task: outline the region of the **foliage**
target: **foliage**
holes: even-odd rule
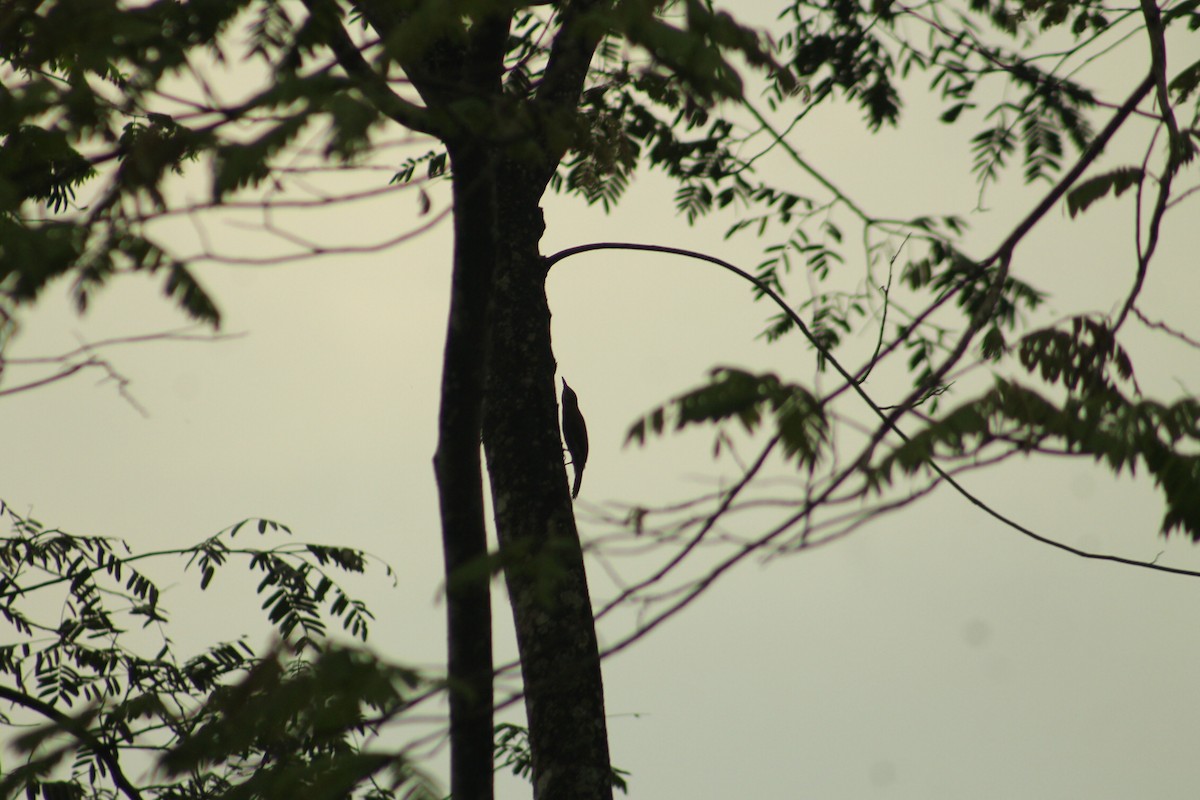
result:
[[[1039,452],[1103,460],[1114,473],[1135,473],[1141,463],[1163,493],[1166,509],[1160,529],[1166,535],[1179,528],[1194,541],[1200,541],[1200,505],[1195,488],[1200,482],[1200,457],[1193,452],[1200,439],[1200,401],[1190,396],[1169,404],[1130,398],[1112,387],[1071,394],[1063,403],[1054,403],[1032,389],[1012,381],[997,378],[995,388],[952,409],[879,459],[865,474],[868,482],[876,491],[892,481],[895,468],[911,474],[938,460],[987,455],[988,445],[999,444],[1020,453]]]
[[[1086,211],[1088,207],[1111,192],[1114,197],[1119,197],[1129,188],[1139,185],[1145,177],[1144,171],[1136,167],[1122,167],[1095,176],[1082,182],[1071,191],[1067,198],[1068,209],[1072,217]]]
[[[820,458],[829,434],[829,425],[820,403],[810,391],[798,385],[782,383],[774,374],[756,375],[729,366],[713,369],[710,384],[679,396],[633,423],[625,440],[644,444],[649,434],[662,435],[669,414],[675,418],[674,429],[679,430],[695,424],[724,421],[735,417],[747,432],[754,432],[764,421],[764,416],[774,420],[777,435],[787,456],[794,457],[799,466],[813,466]],[[716,439],[715,454],[719,454],[724,435]]]
[[[550,187],[610,210],[624,198],[639,168],[658,170],[674,182],[676,210],[691,223],[728,212],[727,234],[764,238],[753,294],[782,304],[763,334],[772,341],[800,331],[816,356],[813,385],[729,367],[651,411],[630,428],[633,442],[700,424],[719,425],[716,454],[729,449],[734,419],[748,434],[767,428],[805,489],[784,499],[788,517],[700,580],[632,639],[684,605],[729,566],[839,503],[862,509],[841,531],[905,502],[890,495],[904,480],[953,481],[950,471],[1038,453],[1094,458],[1115,472],[1148,471],[1164,496],[1162,531],[1200,538],[1198,401],[1144,396],[1122,338],[1127,319],[1149,321],[1137,305],[1168,214],[1194,193],[1175,178],[1195,179],[1200,61],[1168,72],[1167,33],[1200,28],[1200,4],[985,0],[909,7],[886,0],[794,0],[784,3],[773,38],[703,0],[521,3],[341,0],[161,0],[131,4],[59,0],[11,3],[0,19],[0,57],[9,69],[0,99],[0,306],[8,313],[66,278],[81,310],[118,273],[151,273],[186,314],[217,326],[221,315],[191,259],[175,251],[153,226],[164,217],[266,200],[289,176],[286,165],[303,151],[322,166],[352,166],[382,155],[382,132],[403,129],[437,139],[423,155],[386,163],[398,187],[451,178],[447,143],[471,141],[549,162]],[[363,640],[372,616],[330,574],[364,570],[362,554],[341,548],[234,549],[240,525],[183,552],[204,590],[235,555],[262,576],[256,591],[283,644],[263,656],[234,641],[182,660],[174,655],[157,587],[112,540],[49,531],[8,511],[15,529],[0,552],[0,610],[22,641],[0,649],[5,697],[53,723],[26,738],[28,761],[5,775],[2,788],[50,797],[103,782],[129,795],[117,757],[138,746],[163,755],[172,782],[132,791],[166,797],[391,795],[430,789],[404,756],[364,745],[429,682],[327,639],[330,618]],[[994,187],[1013,173],[1041,197],[990,252],[972,256],[965,217],[940,210],[895,216],[872,213],[790,143],[821,104],[850,101],[871,133],[907,122],[911,91],[935,95],[939,123],[964,128],[981,214]],[[1109,198],[1134,205],[1132,285],[1111,314],[1078,313],[1060,325],[1033,321],[1048,297],[1022,270],[1017,248],[1061,201],[1075,219]],[[1088,85],[1088,68],[1123,41],[1146,46],[1147,75],[1128,98]],[[495,95],[472,94],[465,60],[442,57],[503,14]],[[551,65],[579,42],[572,36],[600,42],[574,103],[561,107]],[[1142,164],[1101,165],[1102,151],[1136,114],[1151,127]],[[726,491],[690,541],[647,586],[682,563],[755,476],[762,458]],[[219,101],[207,78],[234,64],[253,77],[236,101]],[[520,774],[529,768],[520,728],[502,728],[498,757]],[[898,353],[906,388],[885,406],[873,383]],[[183,208],[172,189],[180,175],[205,177],[208,199]],[[38,592],[61,592],[62,620],[44,620],[27,607]],[[151,656],[130,643],[130,622],[158,637]],[[451,99],[434,108],[411,85],[443,87]],[[856,394],[873,418],[850,417],[837,402]],[[967,390],[958,377],[982,364],[990,379]],[[847,427],[861,446],[848,460],[837,453]],[[833,389],[819,390],[815,377],[830,366],[840,379]],[[805,299],[782,300],[799,285]],[[421,187],[421,213],[433,203]],[[816,542],[804,528],[798,547]]]
[[[759,282],[782,296],[789,287],[788,275],[799,272],[816,292],[772,317],[764,336],[772,341],[796,330],[800,313],[819,368],[834,362],[846,383],[812,403],[819,409],[849,389],[860,395],[879,419],[860,458],[809,483],[838,487],[859,473],[859,502],[892,484],[895,467],[945,480],[937,459],[953,464],[992,463],[997,447],[1012,455],[1051,452],[1094,458],[1118,472],[1144,466],[1164,494],[1163,534],[1179,530],[1200,541],[1200,515],[1191,496],[1200,477],[1195,456],[1195,399],[1149,399],[1133,381],[1133,361],[1120,344],[1120,329],[1135,306],[1167,212],[1195,191],[1172,195],[1172,180],[1196,160],[1196,115],[1186,128],[1174,121],[1186,102],[1195,104],[1196,65],[1167,74],[1164,43],[1167,29],[1200,25],[1195,4],[1179,4],[1160,13],[1150,2],[1137,9],[1090,3],[980,2],[961,8],[932,4],[913,10],[891,3],[797,2],[785,12],[792,25],[778,43],[812,94],[787,129],[798,126],[816,104],[840,93],[860,104],[869,129],[898,124],[904,107],[904,87],[923,72],[945,104],[939,120],[946,125],[982,124],[970,141],[980,201],[1009,168],[1018,167],[1025,184],[1049,186],[1045,199],[989,257],[972,257],[961,242],[966,222],[955,216],[898,219],[872,215],[794,149],[747,100],[742,104],[814,188],[785,179],[753,179],[752,157],[689,191],[709,199],[731,191],[744,211],[727,234],[781,232],[754,273]],[[1117,316],[1077,315],[1067,325],[1029,329],[1029,320],[1043,305],[1047,293],[1013,272],[1013,251],[1060,198],[1073,219],[1105,197],[1118,198],[1135,193],[1136,279]],[[664,429],[668,410],[675,408],[678,429],[696,421],[744,417],[752,428],[780,412],[753,392],[731,393],[721,372],[710,385],[676,398],[635,423],[628,438],[639,441]],[[1148,40],[1151,76],[1128,100],[1104,100],[1081,80],[1082,68],[1105,55],[1112,43],[1135,35]],[[1093,169],[1102,148],[1151,91],[1163,113],[1139,112],[1157,123],[1142,165]],[[882,407],[868,396],[862,383],[892,353],[906,353],[912,391],[899,404]],[[957,391],[946,377],[973,355],[995,371],[994,388],[940,413],[938,407]],[[872,355],[855,369],[842,368],[839,353],[846,338],[879,337]],[[1064,398],[1055,401],[1005,375],[1014,369],[1027,371]],[[863,240],[863,259],[846,256],[847,217]],[[809,440],[817,446],[800,464],[813,463],[836,438],[832,434]],[[807,518],[828,495],[818,491],[788,525]],[[851,263],[866,263],[857,289],[845,289]],[[908,415],[921,429],[905,434],[898,422]],[[682,410],[685,397],[705,411],[691,417]],[[962,315],[958,326],[945,311],[952,301]],[[772,109],[783,107],[782,98],[769,97]],[[886,283],[875,271],[886,262]],[[738,483],[719,508],[744,487]]]
[[[514,775],[532,781],[532,755],[528,740],[528,728],[511,723],[500,723],[495,726],[495,771],[507,769]],[[611,772],[612,787],[627,795],[628,785],[626,778],[630,773],[617,767],[612,767]]]
[[[359,574],[368,566],[361,553],[343,548],[285,545],[264,549],[233,546],[236,535],[250,526],[262,535],[289,530],[270,520],[245,520],[189,549],[133,554],[120,540],[69,534],[3,508],[12,532],[0,541],[0,611],[15,641],[0,648],[0,695],[11,710],[3,716],[6,726],[42,721],[12,742],[24,755],[23,763],[3,769],[0,797],[102,797],[117,792],[132,798],[362,797],[440,797],[429,778],[416,769],[405,754],[373,743],[385,725],[436,684],[413,670],[387,664],[361,646],[338,643],[325,636],[327,620],[338,620],[355,639],[366,640],[370,611],[340,587],[331,571]],[[216,572],[236,561],[264,575],[256,590],[279,641],[261,655],[243,639],[214,643],[187,657],[175,641],[157,583],[140,569],[140,563],[174,556],[198,575],[201,589],[212,588]],[[155,764],[163,778],[137,786],[132,776]]]

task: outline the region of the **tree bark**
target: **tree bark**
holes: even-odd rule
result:
[[[539,202],[546,180],[511,164],[502,173],[503,198],[498,205],[501,255],[496,265],[488,358],[489,365],[484,413],[484,437],[497,531],[519,646],[533,764],[535,800],[608,800],[612,793],[600,662],[581,546],[575,524],[559,432],[549,309],[545,293],[546,267],[537,246],[544,227]]]
[[[451,752],[450,785],[454,800],[490,800],[493,795],[493,669],[489,562],[483,500],[480,442],[489,322],[488,318],[496,247],[495,178],[491,154],[478,146],[450,147],[450,158],[457,179],[453,182],[455,243],[450,309],[443,368],[438,447],[434,459],[439,494],[446,582],[448,660]]]
[[[451,166],[454,213],[454,253],[450,309],[444,356],[438,446],[434,459],[439,495],[446,588],[450,734],[450,789],[454,800],[491,800],[493,796],[494,666],[492,648],[491,570],[485,525],[480,450],[493,274],[499,248],[497,234],[497,148],[490,140],[491,128],[475,126],[463,110],[502,99],[503,60],[512,10],[499,8],[476,17],[468,28],[451,25],[405,59],[403,67],[436,123],[431,131],[446,143]],[[415,25],[412,6],[384,0],[364,0],[358,8],[384,41],[404,26]],[[350,56],[338,59],[351,75],[363,72],[362,66]]]
[[[503,567],[517,631],[533,762],[534,797],[540,800],[609,800],[611,787],[600,665],[587,583],[559,438],[549,311],[544,289],[546,269],[537,247],[543,228],[539,200],[567,145],[591,58],[601,34],[587,14],[604,0],[565,1],[542,81],[534,96],[510,97],[502,89],[503,61],[512,10],[501,7],[434,41],[402,65],[446,140],[453,169],[455,229],[454,273],[442,388],[437,471],[447,578],[451,732],[451,789],[455,800],[491,798],[492,695],[490,610],[479,457],[481,420]],[[358,7],[383,39],[414,21],[406,5],[383,0],[361,0]]]

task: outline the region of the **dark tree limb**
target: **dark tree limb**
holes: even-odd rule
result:
[[[485,360],[496,232],[494,164],[492,154],[484,149],[452,145],[448,148],[457,179],[453,182],[455,242],[450,311],[444,355],[437,447],[434,463],[438,486],[446,580],[448,663],[450,686],[451,795],[457,800],[489,800],[492,796],[492,708],[493,704],[490,578],[479,445],[482,420],[482,401],[487,364]]]
[[[326,0],[302,0],[313,19],[319,20],[326,37],[326,43],[342,68],[380,112],[399,124],[412,130],[432,135],[439,135],[439,128],[428,110],[406,100],[393,92],[384,78],[369,65],[342,25],[337,7]]]
[[[82,723],[42,700],[4,686],[0,686],[0,698],[29,709],[54,722],[59,728],[68,733],[94,752],[111,774],[114,784],[130,800],[142,800],[141,792],[128,778],[123,771],[114,748],[104,743]]]

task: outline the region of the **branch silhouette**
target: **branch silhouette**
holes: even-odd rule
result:
[[[880,419],[883,424],[864,452],[809,504],[807,509],[730,560],[738,561],[767,544],[808,514],[808,510],[819,505],[867,460],[877,443],[890,431],[907,443],[911,439],[898,425],[899,418],[910,409],[910,401],[902,403],[889,413],[884,410],[829,350],[820,343],[800,317],[777,292],[748,272],[724,260],[706,253],[670,246],[623,242],[598,242],[566,248],[546,258],[547,269],[568,257],[601,250],[629,250],[681,256],[713,264],[731,272],[754,285],[756,289],[776,303],[846,382],[846,386],[853,390]],[[971,504],[1003,524],[1037,542],[1082,558],[1112,562],[1129,566],[1192,577],[1200,577],[1200,572],[1116,555],[1088,551],[1065,544],[1033,530],[994,508],[964,486],[933,459],[927,463],[931,470]],[[1026,234],[1052,204],[1044,201],[1017,228]],[[1011,250],[1021,239],[1013,232],[998,251]],[[617,652],[637,640],[631,639],[613,646],[605,654]],[[726,570],[732,563],[719,566],[712,576]],[[1057,188],[1050,193],[1057,198],[1066,190]],[[662,616],[650,624],[652,628],[667,618]],[[955,292],[952,288],[938,301],[943,301]],[[825,404],[836,392],[822,399]],[[1072,170],[1074,177],[1083,170]],[[943,368],[953,363],[952,357]],[[704,588],[712,582],[706,579]]]

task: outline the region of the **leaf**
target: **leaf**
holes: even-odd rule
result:
[[[164,294],[175,299],[178,304],[194,319],[212,324],[214,328],[219,328],[221,319],[219,310],[212,298],[182,263],[172,263],[169,267],[166,281],[163,288]]]
[[[976,107],[976,103],[964,102],[960,102],[950,107],[941,115],[940,120],[944,123],[950,124],[955,122],[964,110],[972,109]]]
[[[1200,83],[1200,61],[1196,61],[1177,74],[1171,81],[1168,87],[1170,91],[1176,94],[1176,101],[1183,104]]]
[[[981,341],[981,352],[986,359],[994,361],[998,360],[1003,356],[1006,351],[1006,343],[1003,333],[997,326],[993,325],[988,330],[983,337]]]
[[[269,160],[288,145],[302,132],[308,121],[307,113],[298,113],[284,119],[258,138],[246,144],[232,143],[217,148],[211,190],[214,201],[220,201],[228,194],[244,188],[253,188],[273,174]]]
[[[794,458],[802,465],[814,464],[819,459],[828,437],[828,422],[821,403],[804,386],[782,383],[775,374],[758,375],[731,367],[720,367],[713,370],[709,384],[676,397],[633,423],[626,437],[626,442],[635,441],[644,445],[648,427],[658,434],[662,434],[664,417],[671,411],[675,420],[674,431],[693,425],[738,420],[747,432],[754,433],[766,419],[774,418],[776,429],[786,455]]]
[[[1124,166],[1093,177],[1081,183],[1067,194],[1067,202],[1069,213],[1072,218],[1086,210],[1092,204],[1112,191],[1114,197],[1118,197],[1130,187],[1140,184],[1145,176],[1141,168],[1130,166]]]

